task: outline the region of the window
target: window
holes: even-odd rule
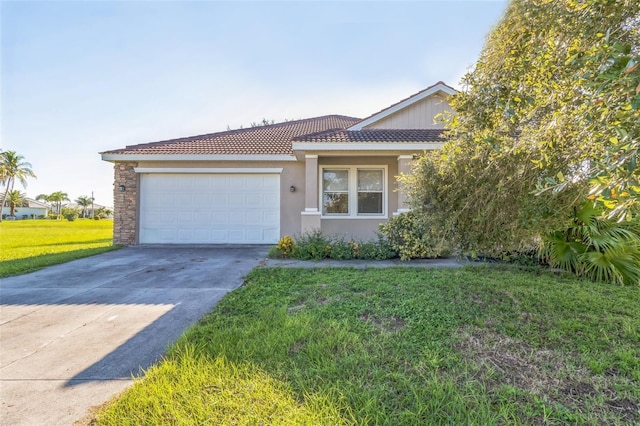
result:
[[[383,214],[383,170],[378,169],[364,170],[360,169],[357,170],[358,214]]]
[[[386,212],[385,201],[386,197],[385,190],[385,168],[379,167],[328,167],[322,169],[322,216],[353,217],[385,216]]]
[[[349,169],[325,169],[323,172],[323,214],[349,215],[349,210],[348,196],[349,188]]]

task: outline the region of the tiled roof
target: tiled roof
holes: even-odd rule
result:
[[[313,134],[298,136],[293,140],[300,142],[323,143],[360,143],[364,142],[371,143],[415,142],[417,143],[434,142],[443,142],[442,129],[365,129],[356,131],[338,130],[321,132]]]
[[[127,146],[126,148],[103,152],[102,154],[173,154],[248,155],[292,154],[291,140],[298,136],[347,128],[361,120],[357,118],[337,115],[329,115],[314,118],[292,121],[270,125],[247,128],[170,140]]]

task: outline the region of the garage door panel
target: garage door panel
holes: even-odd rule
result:
[[[194,243],[209,244],[224,243],[228,244],[265,243],[273,244],[279,239],[280,205],[280,188],[279,175],[275,174],[142,174],[141,178],[140,203],[140,243]]]

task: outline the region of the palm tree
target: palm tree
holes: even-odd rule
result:
[[[56,210],[57,218],[59,220],[61,215],[62,203],[64,201],[70,201],[67,193],[61,191],[57,191],[49,195],[41,194],[36,197],[36,200],[43,200],[52,204],[52,210]]]
[[[16,208],[22,206],[25,200],[26,195],[18,190],[12,190],[7,193],[7,201],[9,205],[10,209],[10,216],[15,216]]]
[[[88,207],[92,205],[93,201],[92,197],[86,196],[79,196],[75,201],[78,205],[82,207],[81,217],[86,218],[86,215]]]
[[[30,163],[24,161],[24,157],[18,154],[14,151],[4,151],[0,153],[0,184],[6,187],[4,194],[2,206],[0,207],[4,207],[9,191],[13,189],[16,180],[18,180],[26,189],[28,177],[36,178],[36,174],[32,171]],[[0,214],[0,221],[2,220]]]

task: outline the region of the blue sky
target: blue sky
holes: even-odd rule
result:
[[[244,126],[266,119],[279,121],[333,114],[365,117],[440,80],[457,88],[460,79],[476,60],[488,33],[498,21],[506,6],[506,1],[287,1],[232,1],[0,1],[0,150],[14,150],[31,163],[38,179],[30,181],[25,191],[29,197],[60,190],[68,193],[71,199],[94,192],[97,203],[112,206],[112,164],[100,160],[99,152],[128,145],[213,132]]]

